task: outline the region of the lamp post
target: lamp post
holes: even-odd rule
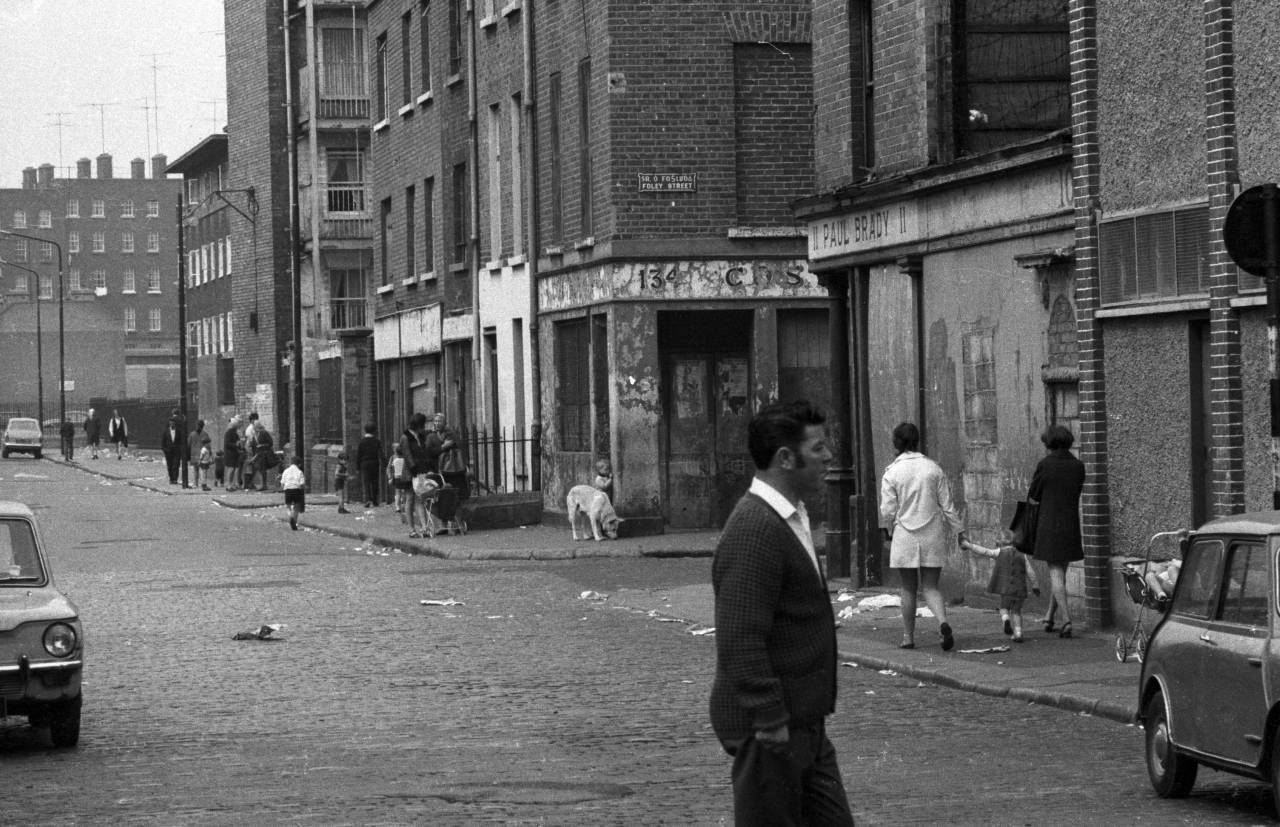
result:
[[[22,233],[6,230],[0,230],[0,235],[16,237],[50,244],[56,249],[58,262],[59,357],[60,429],[66,424],[66,408],[65,393],[66,389],[65,370],[64,300],[63,277],[63,257],[62,246],[56,241]],[[67,454],[67,446],[64,439],[63,452]]]
[[[0,264],[19,269],[31,274],[36,280],[36,330],[37,382],[38,386],[37,395],[37,411],[41,429],[44,427],[43,388],[42,349],[41,298],[39,280],[39,274],[33,269],[0,258]]]

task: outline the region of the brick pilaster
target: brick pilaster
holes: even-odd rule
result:
[[[1071,0],[1069,8],[1073,161],[1073,194],[1076,279],[1075,290],[1079,355],[1080,455],[1088,471],[1081,503],[1086,612],[1091,627],[1103,627],[1111,624],[1110,565],[1110,503],[1106,481],[1108,473],[1104,343],[1101,325],[1096,315],[1100,305],[1097,210],[1100,204],[1100,166],[1098,120],[1098,61],[1096,0]]]
[[[1210,216],[1208,261],[1210,282],[1210,453],[1212,466],[1213,508],[1215,517],[1244,511],[1243,403],[1241,369],[1241,334],[1238,314],[1229,302],[1238,292],[1237,271],[1226,250],[1221,229],[1238,184],[1238,157],[1235,136],[1234,12],[1232,0],[1204,0],[1206,182]]]

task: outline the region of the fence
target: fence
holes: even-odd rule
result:
[[[532,438],[527,435],[523,427],[492,432],[481,426],[473,425],[459,429],[458,436],[462,444],[473,494],[482,496],[487,494],[530,491],[531,487],[530,463],[534,446]]]

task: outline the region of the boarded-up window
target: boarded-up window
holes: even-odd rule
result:
[[[342,428],[343,424],[342,385],[342,358],[319,359],[319,398],[326,401],[317,407],[318,418],[317,425],[317,439],[322,442],[341,443],[343,439]]]
[[[784,401],[806,399],[830,411],[832,397],[832,384],[830,372],[831,357],[827,310],[823,308],[811,309],[779,310],[777,318],[778,334],[779,398]]]
[[[591,415],[590,395],[591,379],[589,371],[590,331],[587,319],[556,323],[555,330],[556,387],[557,421],[561,449],[567,451],[590,451]]]
[[[1024,141],[1070,125],[1070,101],[1069,30],[1066,0],[953,0],[953,54],[956,154],[977,154]]]

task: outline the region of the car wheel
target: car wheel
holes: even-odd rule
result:
[[[53,746],[59,748],[67,748],[76,746],[79,740],[81,719],[82,697],[78,695],[74,698],[60,703],[50,711],[49,718],[50,735]]]
[[[0,458],[8,459],[9,455],[9,451],[6,449],[0,451]]]
[[[1270,758],[1268,777],[1272,787],[1273,800],[1277,813],[1280,813],[1280,738],[1273,734],[1273,740]]]
[[[1184,797],[1192,790],[1199,765],[1194,760],[1177,752],[1171,738],[1168,717],[1163,694],[1157,691],[1147,703],[1143,715],[1145,733],[1146,761],[1149,778],[1157,795],[1164,798],[1177,798]]]

